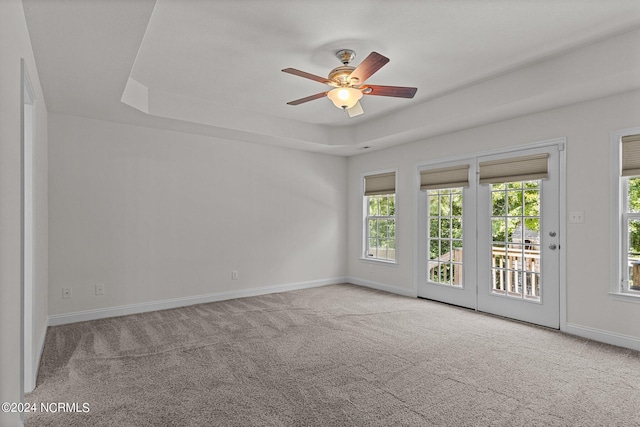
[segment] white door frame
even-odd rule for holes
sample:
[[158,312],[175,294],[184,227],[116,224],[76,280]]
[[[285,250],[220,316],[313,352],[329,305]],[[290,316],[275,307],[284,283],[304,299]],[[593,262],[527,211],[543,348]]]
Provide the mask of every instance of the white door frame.
[[21,59],[21,187],[21,324],[21,380],[22,394],[30,392],[35,388],[37,367],[33,343],[34,339],[34,275],[35,255],[34,240],[35,220],[34,197],[35,193],[34,172],[35,112],[35,94],[24,59]]

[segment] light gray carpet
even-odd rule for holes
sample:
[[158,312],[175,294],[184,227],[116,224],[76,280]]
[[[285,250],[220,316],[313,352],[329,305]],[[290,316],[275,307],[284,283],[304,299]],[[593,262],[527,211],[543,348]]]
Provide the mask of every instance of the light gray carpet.
[[350,285],[336,285],[49,328],[36,390],[28,397],[28,402],[88,402],[90,413],[29,414],[26,426],[426,426],[625,426],[640,425],[640,353],[580,339],[557,332],[433,302],[399,296]]

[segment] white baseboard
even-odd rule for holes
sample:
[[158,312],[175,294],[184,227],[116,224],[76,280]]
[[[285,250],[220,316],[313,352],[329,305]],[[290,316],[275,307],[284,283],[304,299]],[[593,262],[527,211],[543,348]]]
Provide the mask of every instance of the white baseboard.
[[408,289],[371,281],[359,278],[351,277],[347,277],[346,281],[353,284],[387,292],[415,298],[417,297],[417,292],[413,289]]
[[[563,331],[567,333],[600,342],[630,349],[640,351],[640,338],[611,332],[598,329],[567,323]],[[401,288],[389,285],[353,277],[347,277],[346,280],[350,283],[357,285],[379,290],[410,297],[417,297],[417,292],[412,289]]]
[[260,295],[304,289],[328,285],[344,283],[349,279],[345,277],[334,278],[292,283],[229,291],[186,297],[118,306],[60,314],[50,315],[48,319],[48,325],[53,326],[73,323],[127,315],[182,307],[192,305]]
[[624,335],[602,330],[568,323],[564,332],[585,338],[617,346],[640,351],[640,338]]

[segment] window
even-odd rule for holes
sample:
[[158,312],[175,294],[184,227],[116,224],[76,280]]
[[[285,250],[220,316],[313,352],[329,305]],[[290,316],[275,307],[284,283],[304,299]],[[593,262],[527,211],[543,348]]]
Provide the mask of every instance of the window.
[[621,199],[619,204],[620,212],[618,218],[619,223],[621,264],[619,292],[640,296],[640,134],[627,134],[622,136],[615,142],[619,147],[619,177],[620,175],[618,193]]
[[396,176],[395,172],[388,172],[364,177],[364,205],[365,211],[364,230],[364,255],[366,259],[392,262],[396,262],[396,207],[395,182]]
[[622,251],[626,262],[626,267],[623,272],[626,276],[623,283],[623,291],[640,291],[640,177],[623,177],[623,210],[622,217],[623,247]]
[[366,252],[367,258],[392,261],[395,261],[395,194],[383,195],[367,196],[367,201],[368,209],[366,222],[367,224],[367,245]]

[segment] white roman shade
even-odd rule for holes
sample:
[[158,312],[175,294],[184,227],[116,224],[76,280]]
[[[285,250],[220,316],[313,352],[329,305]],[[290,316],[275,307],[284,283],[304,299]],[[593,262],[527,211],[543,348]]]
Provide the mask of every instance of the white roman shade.
[[532,155],[480,162],[479,166],[480,174],[480,184],[486,184],[543,179],[548,178],[548,153]]
[[622,136],[622,163],[621,176],[636,176],[640,175],[640,134],[635,135]]
[[469,165],[467,164],[435,169],[424,170],[420,172],[420,189],[423,191],[447,188],[468,187],[469,183],[468,176]]
[[367,196],[377,195],[394,194],[395,192],[395,172],[389,172],[380,174],[365,176],[364,195]]

